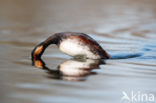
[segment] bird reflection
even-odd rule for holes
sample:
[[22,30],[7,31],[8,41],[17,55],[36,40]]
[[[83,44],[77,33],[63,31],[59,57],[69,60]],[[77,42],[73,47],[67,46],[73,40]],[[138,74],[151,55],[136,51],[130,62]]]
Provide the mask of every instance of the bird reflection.
[[63,80],[74,81],[82,81],[86,80],[87,76],[96,74],[97,73],[92,70],[96,69],[99,69],[99,65],[101,64],[105,64],[105,62],[101,60],[85,59],[86,60],[72,59],[65,61],[58,66],[57,70],[50,69],[50,68],[46,66],[46,65],[42,59],[38,59],[34,61],[33,60],[33,65],[39,68],[43,69],[49,74],[48,77],[48,78],[57,79]]

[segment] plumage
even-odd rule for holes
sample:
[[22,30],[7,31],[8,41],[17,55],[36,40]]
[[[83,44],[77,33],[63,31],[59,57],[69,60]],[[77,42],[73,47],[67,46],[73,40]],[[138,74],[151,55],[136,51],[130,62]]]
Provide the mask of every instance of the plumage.
[[108,53],[92,38],[86,34],[82,33],[72,32],[60,32],[62,33],[57,33],[51,36],[44,41],[40,43],[40,44],[36,46],[32,52],[32,60],[36,59],[41,57],[46,48],[51,44],[56,44],[58,47],[62,52],[71,56],[81,56],[85,58],[96,59],[108,59],[110,58]]

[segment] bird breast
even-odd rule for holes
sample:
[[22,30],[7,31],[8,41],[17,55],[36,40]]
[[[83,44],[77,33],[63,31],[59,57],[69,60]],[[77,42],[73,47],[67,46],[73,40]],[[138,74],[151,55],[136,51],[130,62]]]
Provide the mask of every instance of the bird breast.
[[88,46],[88,45],[83,43],[83,42],[78,39],[74,38],[70,39],[72,38],[69,38],[62,40],[59,46],[59,49],[66,54],[70,55],[71,56],[83,56],[87,58],[94,59],[98,59],[101,57],[99,55],[95,54],[94,53],[90,51],[90,47],[92,46]]

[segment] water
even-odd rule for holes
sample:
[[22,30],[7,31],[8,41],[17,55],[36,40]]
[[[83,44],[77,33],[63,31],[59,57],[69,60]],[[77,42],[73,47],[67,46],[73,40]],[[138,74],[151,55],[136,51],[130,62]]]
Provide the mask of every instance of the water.
[[[154,0],[98,0],[53,0],[0,0],[0,56],[0,102],[3,103],[74,103],[125,103],[129,102],[127,100],[121,101],[122,95],[123,97],[122,90],[130,95],[131,91],[145,93],[151,93],[156,96],[156,79],[156,35],[156,1]],[[53,45],[48,48],[44,54],[43,59],[48,68],[52,69],[52,72],[34,67],[31,64],[31,57],[30,59],[31,52],[35,45],[46,39],[47,37],[56,32],[61,32],[64,31],[71,31],[87,33],[99,42],[102,47],[112,55],[126,53],[132,53],[130,54],[140,53],[144,55],[135,58],[123,59],[106,60],[105,64],[98,61],[94,61],[90,60],[82,62],[73,60],[72,58],[62,53]],[[58,70],[65,70],[65,75],[60,77]],[[73,76],[72,72],[76,74],[78,76]],[[90,64],[94,64],[91,68]],[[85,75],[78,75],[82,73]],[[57,69],[59,67],[63,69]]]

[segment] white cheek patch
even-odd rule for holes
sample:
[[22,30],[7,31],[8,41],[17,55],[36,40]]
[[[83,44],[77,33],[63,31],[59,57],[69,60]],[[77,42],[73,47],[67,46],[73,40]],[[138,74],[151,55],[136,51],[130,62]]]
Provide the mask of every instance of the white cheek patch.
[[83,45],[78,39],[67,39],[65,40],[64,40],[60,43],[59,48],[61,51],[71,56],[83,55],[87,57],[87,58],[98,59],[101,57],[98,55],[96,55],[90,51],[89,47],[87,45]]

